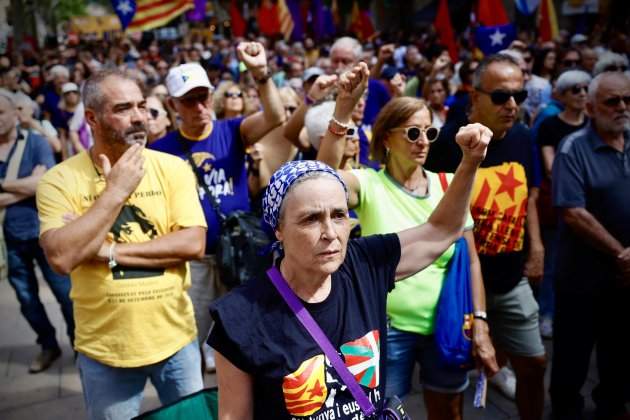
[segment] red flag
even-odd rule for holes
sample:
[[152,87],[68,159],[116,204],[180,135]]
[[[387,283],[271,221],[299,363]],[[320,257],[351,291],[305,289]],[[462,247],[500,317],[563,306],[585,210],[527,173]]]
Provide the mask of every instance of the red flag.
[[454,62],[458,62],[458,48],[456,42],[453,28],[451,23],[448,6],[448,0],[439,0],[439,4],[434,24],[439,37],[440,43],[445,46],[448,50],[450,58]]
[[375,32],[373,24],[370,16],[368,11],[360,9],[357,1],[355,0],[353,4],[353,8],[351,13],[351,17],[350,30],[355,33],[358,39],[364,41],[370,38]]
[[237,0],[231,0],[229,10],[231,21],[232,35],[236,37],[244,37],[246,30],[246,23],[242,16]]
[[510,22],[504,8],[502,0],[478,0],[476,12],[476,18],[479,23],[484,26],[495,26],[509,24]]
[[258,10],[258,22],[261,34],[268,36],[272,36],[280,32],[280,23],[278,13],[277,6],[269,0],[263,0],[263,1]]

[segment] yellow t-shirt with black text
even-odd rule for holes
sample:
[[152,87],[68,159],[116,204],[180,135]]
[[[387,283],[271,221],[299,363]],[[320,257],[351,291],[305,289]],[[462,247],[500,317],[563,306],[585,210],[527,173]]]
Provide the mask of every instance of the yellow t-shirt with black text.
[[[100,362],[115,367],[137,367],[151,364],[167,359],[197,337],[192,304],[186,291],[190,286],[190,275],[187,262],[171,267],[142,268],[117,266],[111,270],[106,262],[89,261],[77,266],[71,273],[72,290],[70,295],[73,302],[76,327],[75,334],[75,349]],[[189,166],[179,158],[151,150],[143,150],[145,175],[120,212],[108,235],[108,240],[120,243],[136,243],[149,241],[171,232],[194,226],[207,226],[197,195],[196,180]],[[105,178],[99,174],[87,152],[83,152],[54,167],[43,176],[38,186],[36,197],[41,225],[40,235],[49,230],[65,226],[63,216],[69,213],[81,216],[89,210],[106,186]],[[72,242],[64,245],[72,248]]]

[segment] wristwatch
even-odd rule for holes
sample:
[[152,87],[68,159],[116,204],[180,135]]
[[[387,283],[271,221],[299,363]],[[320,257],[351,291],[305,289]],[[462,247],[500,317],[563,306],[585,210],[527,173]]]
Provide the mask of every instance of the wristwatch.
[[488,322],[488,317],[486,312],[484,311],[474,311],[473,314],[473,318],[482,320],[486,322]]
[[108,262],[108,266],[110,270],[116,267],[118,264],[115,258],[115,249],[116,242],[112,242],[112,243],[109,248]]

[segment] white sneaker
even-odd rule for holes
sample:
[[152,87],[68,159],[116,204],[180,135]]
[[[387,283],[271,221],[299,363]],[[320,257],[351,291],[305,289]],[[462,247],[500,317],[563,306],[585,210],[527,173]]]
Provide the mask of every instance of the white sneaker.
[[204,359],[205,363],[205,367],[206,373],[215,373],[216,369],[216,364],[214,356],[214,350],[208,344],[204,343],[202,349],[203,347],[203,352],[202,352]]
[[552,319],[547,317],[543,317],[540,322],[540,329],[541,337],[545,339],[552,339],[553,337],[553,321]]
[[488,383],[503,394],[507,398],[513,400],[515,399],[516,383],[516,379],[513,371],[506,366],[501,368],[498,373],[491,378],[489,378]]

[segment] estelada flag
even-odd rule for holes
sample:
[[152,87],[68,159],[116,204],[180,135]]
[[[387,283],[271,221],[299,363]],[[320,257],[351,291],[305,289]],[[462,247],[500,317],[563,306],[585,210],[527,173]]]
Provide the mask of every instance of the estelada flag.
[[115,12],[119,17],[123,30],[136,31],[140,31],[147,30],[162,26],[186,11],[194,8],[194,0],[112,0],[112,6]]

